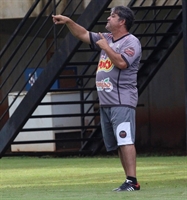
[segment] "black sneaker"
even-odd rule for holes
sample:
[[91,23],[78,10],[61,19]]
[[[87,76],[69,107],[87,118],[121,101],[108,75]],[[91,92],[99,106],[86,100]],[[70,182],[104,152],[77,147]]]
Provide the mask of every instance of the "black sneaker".
[[118,191],[116,192],[125,191],[133,191],[140,190],[140,186],[137,182],[136,186],[135,184],[132,184],[132,182],[128,180],[127,180],[119,187],[112,190],[114,191]]

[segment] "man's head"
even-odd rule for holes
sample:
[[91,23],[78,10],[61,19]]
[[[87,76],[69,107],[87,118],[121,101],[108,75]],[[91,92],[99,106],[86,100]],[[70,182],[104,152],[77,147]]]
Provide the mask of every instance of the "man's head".
[[125,26],[128,32],[132,26],[134,22],[134,14],[132,10],[130,8],[122,6],[118,6],[116,7],[115,7],[111,9],[111,13],[117,14],[119,16],[119,20],[125,20]]

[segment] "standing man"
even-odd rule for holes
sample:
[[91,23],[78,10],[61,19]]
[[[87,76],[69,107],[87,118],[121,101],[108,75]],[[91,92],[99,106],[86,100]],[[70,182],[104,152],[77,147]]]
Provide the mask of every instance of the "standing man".
[[129,31],[134,21],[134,14],[128,7],[118,6],[111,9],[111,13],[107,20],[106,28],[110,33],[96,33],[87,31],[85,28],[79,25],[69,18],[65,16],[59,15],[52,16],[54,24],[66,24],[70,31],[74,36],[82,41],[91,45],[91,48],[101,51],[100,58],[96,75],[96,83],[100,104],[100,112],[102,132],[104,141],[107,151],[118,150],[119,155],[125,174],[125,182],[119,187],[112,191],[129,191],[140,190],[140,186],[137,181],[136,174],[136,151],[134,143],[135,143],[135,111],[138,99],[137,82],[137,74],[141,57],[141,45],[138,39],[133,35],[129,33]]

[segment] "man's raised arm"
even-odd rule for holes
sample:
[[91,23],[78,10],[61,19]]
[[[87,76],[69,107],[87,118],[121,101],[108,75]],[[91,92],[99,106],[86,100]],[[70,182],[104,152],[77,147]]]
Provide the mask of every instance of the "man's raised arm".
[[88,31],[83,27],[76,23],[68,17],[61,15],[52,15],[53,21],[56,24],[66,24],[66,25],[72,34],[74,36],[80,40],[86,43],[90,44],[90,40],[89,31]]

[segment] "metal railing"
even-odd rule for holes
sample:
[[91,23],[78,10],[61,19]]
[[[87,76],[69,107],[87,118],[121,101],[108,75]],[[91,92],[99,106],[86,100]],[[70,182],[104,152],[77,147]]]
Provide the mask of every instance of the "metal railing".
[[[37,17],[33,18],[31,16],[41,1],[40,0],[36,0],[24,18],[23,18],[15,31],[0,53],[0,57],[4,64],[3,65],[0,71],[1,79],[2,81],[0,87],[3,92],[0,104],[2,109],[0,118],[1,126],[2,128],[11,113],[15,108],[20,97],[27,93],[27,87],[31,87],[31,82],[35,83],[36,75],[39,76],[38,69],[43,69],[56,49],[57,50],[61,42],[62,38],[64,38],[67,32],[65,26],[60,26],[58,27],[52,23],[51,15],[56,12],[56,10],[64,4],[62,0],[48,0]],[[98,101],[94,82],[96,67],[94,67],[91,71],[90,66],[97,63],[96,60],[99,52],[91,52],[91,54],[87,56],[86,61],[79,62],[79,57],[85,58],[85,48],[81,47],[78,51],[79,55],[71,60],[56,80],[58,86],[50,88],[49,92],[53,94],[61,94],[62,96],[61,100],[50,102],[41,102],[38,106],[37,110],[49,106],[61,109],[65,107],[71,108],[75,107],[80,112],[58,113],[46,114],[42,113],[31,116],[29,121],[40,119],[55,119],[59,120],[68,119],[73,119],[71,125],[67,126],[58,124],[58,127],[50,126],[46,125],[46,127],[25,127],[19,132],[34,132],[38,131],[43,132],[47,131],[62,132],[78,130],[81,134],[71,140],[85,141],[91,139],[83,137],[87,132],[98,127],[97,123],[95,123],[95,118],[99,116],[98,107]],[[74,1],[70,0],[63,9],[62,14],[63,14],[76,19],[84,9],[84,1]],[[38,143],[39,142],[43,143],[58,142],[54,140],[49,141],[42,140],[36,141],[32,140],[28,141],[14,141],[14,144]],[[64,102],[63,97],[67,92],[74,93],[77,99],[69,99]],[[14,95],[12,101],[9,100],[10,95]],[[73,86],[69,87],[66,84],[72,84],[73,81]],[[15,46],[15,40],[19,40],[19,41]],[[73,120],[75,120],[77,124],[74,125]],[[6,56],[8,51],[10,56]],[[67,74],[70,70],[72,73]],[[30,69],[30,73],[26,71]],[[48,42],[46,47],[46,42]]]
[[135,24],[131,31],[140,39],[142,46],[142,56],[140,69],[138,73],[138,83],[139,95],[141,95],[144,90],[163,64],[178,43],[182,37],[182,4],[181,0],[176,0],[172,1],[166,0],[160,1],[156,0],[150,1],[147,0],[137,1],[132,0],[129,5],[134,11],[136,18]]
[[[76,20],[84,9],[84,0],[77,1],[69,0],[64,7],[63,0],[48,0],[42,8],[40,13],[36,17],[32,17],[32,13],[36,10],[41,0],[35,0],[32,6],[20,23],[0,53],[0,58],[3,64],[0,70],[0,86],[1,92],[0,111],[0,127],[1,129],[9,118],[10,110],[14,108],[18,100],[23,93],[26,94],[31,86],[32,78],[34,82],[39,69],[43,70],[55,51],[61,47],[61,42],[68,32],[65,26],[55,26],[52,22],[51,15],[56,12],[59,8],[63,8],[61,13],[67,15]],[[80,47],[72,53],[72,57],[53,82],[58,84],[52,86],[47,92],[55,94],[64,94],[69,92],[78,94],[79,100],[75,99],[48,101],[44,100],[38,103],[38,108],[42,109],[48,106],[61,108],[69,107],[70,110],[74,106],[79,107],[79,112],[69,113],[58,112],[50,114],[45,112],[37,114],[33,113],[28,121],[42,119],[46,120],[51,119],[59,120],[76,118],[79,119],[79,125],[74,124],[72,119],[72,125],[45,126],[37,127],[24,127],[19,132],[41,132],[52,131],[58,135],[78,131],[79,133],[72,137],[57,138],[44,140],[14,141],[13,144],[18,145],[38,143],[54,143],[64,145],[61,143],[76,141],[78,148],[77,153],[81,149],[90,152],[92,151],[87,144],[92,141],[96,142],[98,137],[99,142],[101,139],[98,133],[94,136],[95,130],[100,129],[99,119],[98,100],[94,80],[99,52],[91,51],[88,46],[80,43]],[[138,85],[140,89],[140,95],[161,66],[164,61],[181,38],[181,16],[182,8],[179,0],[176,0],[172,5],[168,5],[168,0],[162,1],[162,5],[157,3],[161,1],[153,1],[145,0],[139,1],[133,0],[128,4],[135,12],[136,19],[135,23],[130,32],[134,34],[141,40],[143,53],[141,63],[141,67],[138,79]],[[107,22],[100,19],[95,22],[96,26],[104,27]],[[12,101],[8,103],[8,98],[12,92],[15,95]],[[74,83],[70,87],[64,84]],[[154,62],[154,66],[149,64]],[[66,150],[62,147],[61,151]]]

